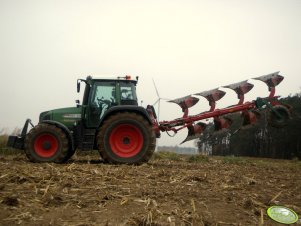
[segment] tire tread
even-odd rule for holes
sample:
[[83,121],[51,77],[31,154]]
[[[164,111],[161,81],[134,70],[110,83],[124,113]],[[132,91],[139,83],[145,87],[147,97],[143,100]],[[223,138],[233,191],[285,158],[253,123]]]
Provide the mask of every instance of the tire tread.
[[[44,123],[40,123],[29,131],[30,132],[26,135],[25,142],[25,153],[28,159],[32,162],[50,162],[61,163],[65,162],[72,156],[70,152],[71,150],[67,136],[63,130],[54,125],[52,125]],[[39,133],[43,132],[47,132],[48,131],[55,134],[59,137],[61,144],[61,150],[59,155],[53,160],[47,160],[46,158],[42,160],[37,158],[32,147],[34,140],[34,138],[38,136]]]
[[[148,122],[144,117],[138,114],[131,112],[120,112],[116,114],[111,116],[106,120],[105,121],[102,126],[99,130],[97,138],[98,144],[98,148],[100,155],[103,159],[105,162],[114,163],[138,164],[141,164],[149,161],[152,156],[156,146],[156,137],[151,125]],[[107,154],[107,151],[105,147],[104,141],[106,132],[109,126],[117,120],[121,120],[120,119],[134,120],[136,121],[144,127],[145,127],[147,131],[147,135],[146,139],[148,139],[148,144],[149,144],[145,153],[138,161],[132,162],[131,161],[127,162],[126,161],[120,162],[113,159]]]

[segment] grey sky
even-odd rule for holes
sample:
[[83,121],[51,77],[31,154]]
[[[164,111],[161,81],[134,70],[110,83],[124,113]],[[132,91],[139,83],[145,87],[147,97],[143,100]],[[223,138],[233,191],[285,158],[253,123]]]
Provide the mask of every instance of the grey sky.
[[[26,118],[32,118],[34,123],[37,123],[39,113],[46,110],[70,106],[74,106],[74,100],[81,97],[76,92],[76,79],[90,75],[104,75],[119,76],[128,74],[140,77],[138,88],[139,99],[143,101],[143,105],[154,103],[157,98],[152,83],[152,77],[156,82],[161,96],[167,98],[176,98],[251,78],[280,70],[285,79],[277,88],[277,93],[284,96],[300,91],[301,53],[301,0],[198,0],[178,1],[158,0],[148,1],[144,0],[122,1],[83,1],[75,0],[57,1],[29,0],[25,1],[7,0],[0,0],[0,74],[1,78],[0,89],[0,128],[9,128],[22,127]],[[181,116],[181,109],[175,104],[162,102],[160,118],[166,120]],[[256,86],[246,98],[248,100],[267,95],[267,87],[262,83],[251,80]],[[186,135],[186,131],[171,140],[165,136],[159,141],[159,145],[177,145]],[[237,102],[236,97],[230,89],[218,106],[225,106]],[[202,98],[192,110],[192,114],[208,109],[208,103]]]

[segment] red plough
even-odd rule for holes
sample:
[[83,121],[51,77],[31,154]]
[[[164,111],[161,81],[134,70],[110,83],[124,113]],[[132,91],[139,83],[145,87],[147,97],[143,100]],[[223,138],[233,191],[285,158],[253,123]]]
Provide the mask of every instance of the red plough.
[[[172,137],[179,131],[185,128],[188,128],[188,135],[182,143],[194,139],[199,138],[205,129],[207,124],[199,121],[207,119],[213,118],[215,131],[219,131],[227,129],[231,126],[232,120],[227,116],[232,113],[241,112],[241,117],[243,117],[243,122],[242,126],[251,125],[255,124],[260,116],[260,110],[264,108],[268,108],[270,112],[269,119],[270,124],[275,127],[282,127],[286,125],[290,116],[290,110],[289,106],[283,105],[278,100],[280,96],[275,96],[275,87],[285,78],[278,73],[280,72],[276,72],[270,74],[254,78],[255,79],[265,82],[270,92],[269,96],[265,98],[258,98],[250,102],[244,102],[244,95],[252,89],[254,85],[247,82],[247,80],[241,82],[228,85],[222,87],[231,89],[236,92],[239,100],[237,104],[221,109],[216,109],[216,102],[225,96],[226,92],[218,89],[218,88],[203,92],[197,93],[169,101],[170,102],[178,104],[181,108],[183,113],[183,117],[168,121],[163,121],[157,122],[156,117],[150,106],[148,106],[148,110],[153,120],[153,126],[157,136],[160,136],[160,131],[166,132],[171,136],[169,132],[173,132]],[[189,109],[198,103],[199,99],[194,96],[202,96],[208,100],[210,108],[209,110],[196,115],[189,115]]]

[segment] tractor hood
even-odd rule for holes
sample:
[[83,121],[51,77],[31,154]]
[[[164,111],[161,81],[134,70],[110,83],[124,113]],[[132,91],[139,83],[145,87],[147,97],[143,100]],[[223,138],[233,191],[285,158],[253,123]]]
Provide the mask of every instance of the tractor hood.
[[79,121],[81,118],[82,108],[80,107],[69,107],[67,108],[63,108],[46,111],[41,113],[39,118],[39,122],[41,122],[45,120],[51,120],[59,122],[63,124],[68,127],[69,127],[73,126],[75,122]]

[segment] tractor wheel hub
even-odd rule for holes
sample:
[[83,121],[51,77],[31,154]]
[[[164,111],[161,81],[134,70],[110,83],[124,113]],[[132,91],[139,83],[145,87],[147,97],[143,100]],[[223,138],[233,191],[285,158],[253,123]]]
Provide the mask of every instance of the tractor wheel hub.
[[123,144],[127,145],[130,144],[130,140],[129,137],[124,137],[123,140]]
[[44,150],[50,150],[51,148],[51,142],[47,141],[43,142],[42,146]]

